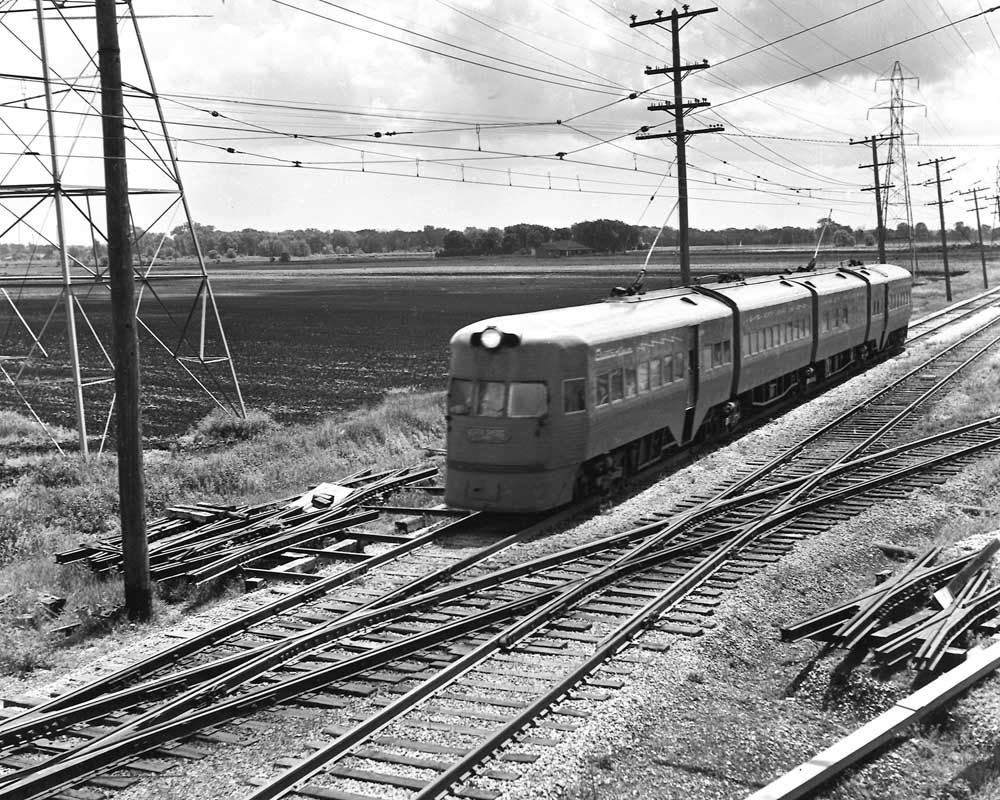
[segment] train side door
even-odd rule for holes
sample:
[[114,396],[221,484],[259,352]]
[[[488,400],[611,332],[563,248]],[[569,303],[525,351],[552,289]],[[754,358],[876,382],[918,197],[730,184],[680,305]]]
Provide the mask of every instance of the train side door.
[[685,378],[687,382],[687,399],[686,406],[688,410],[692,410],[695,406],[697,402],[698,387],[699,383],[698,376],[698,342],[699,338],[697,326],[691,326],[687,337],[689,346]]
[[694,420],[698,398],[699,374],[698,354],[699,350],[699,328],[696,324],[687,329],[684,336],[687,349],[687,355],[684,376],[686,383],[686,408],[683,435],[683,439],[685,443],[690,441],[694,433]]

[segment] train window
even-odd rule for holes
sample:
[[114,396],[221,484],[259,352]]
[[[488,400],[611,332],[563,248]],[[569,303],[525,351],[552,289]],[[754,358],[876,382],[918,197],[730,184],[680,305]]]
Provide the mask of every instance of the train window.
[[481,381],[478,388],[477,409],[478,416],[501,417],[504,413],[506,386],[504,382],[488,381]]
[[754,352],[762,352],[765,348],[765,339],[763,330],[758,330],[755,334],[755,343]]
[[662,373],[663,383],[666,385],[674,381],[673,370],[673,355],[668,354],[663,357],[662,364]]
[[673,358],[673,381],[680,381],[685,379],[685,357],[683,352],[675,352]]
[[625,397],[632,397],[636,395],[637,389],[637,376],[635,366],[626,366],[624,369],[624,391]]
[[721,366],[730,360],[730,343],[727,339],[726,341],[714,343],[711,347],[711,365],[713,368]]
[[452,379],[449,389],[448,398],[448,413],[452,415],[468,415],[471,411],[473,403],[473,390],[474,384],[471,380],[457,379]]
[[564,413],[575,413],[585,410],[586,406],[586,379],[583,378],[563,380],[563,407]]
[[596,406],[602,406],[610,403],[610,377],[608,373],[603,373],[597,376],[596,391]]
[[786,342],[791,342],[796,338],[794,324],[791,320],[785,323],[785,336]]
[[511,382],[509,392],[508,415],[513,418],[534,417],[540,417],[546,414],[548,409],[548,394],[546,384],[538,382]]
[[664,381],[664,377],[662,371],[663,367],[663,363],[660,358],[655,358],[650,361],[649,368],[650,372],[649,375],[650,387],[654,389],[660,387]]
[[650,365],[648,361],[642,361],[637,368],[637,387],[639,392],[645,392],[649,390],[650,386]]
[[730,363],[732,360],[732,351],[731,340],[723,340],[723,363]]
[[623,400],[623,373],[621,369],[617,369],[610,372],[610,398],[612,402]]
[[712,345],[704,345],[701,350],[701,360],[700,362],[702,370],[708,370],[713,367],[712,360]]

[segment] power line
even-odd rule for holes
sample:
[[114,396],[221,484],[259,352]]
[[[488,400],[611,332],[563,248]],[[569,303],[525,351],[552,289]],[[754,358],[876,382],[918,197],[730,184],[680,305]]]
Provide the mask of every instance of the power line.
[[[593,86],[582,86],[507,69],[431,48],[364,28],[336,18],[294,5],[284,0],[272,0],[273,3],[373,36],[464,63],[535,81],[577,90],[603,94],[617,94],[617,91],[610,91],[615,87],[596,88],[596,83],[566,76],[559,76],[582,83],[589,83]],[[546,74],[557,75],[553,73],[484,54],[410,31],[405,31],[416,36],[440,43],[459,50]],[[381,22],[363,14],[336,5],[326,0],[318,0],[328,5],[376,21]],[[381,23],[393,28],[399,28],[388,23]]]
[[1000,5],[998,5],[935,28],[868,52],[862,55],[815,70],[811,72],[746,94],[740,97],[734,98],[715,104],[715,108],[747,99],[784,86],[803,80],[857,61],[863,58],[886,51],[933,34],[998,10]]

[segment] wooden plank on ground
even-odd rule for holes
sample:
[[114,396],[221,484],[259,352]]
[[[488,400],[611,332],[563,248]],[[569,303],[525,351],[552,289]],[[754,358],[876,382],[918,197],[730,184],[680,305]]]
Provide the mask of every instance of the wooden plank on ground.
[[803,796],[860,759],[879,748],[906,727],[968,688],[1000,666],[1000,641],[988,647],[971,649],[964,662],[897,703],[887,711],[862,727],[748,797],[747,800],[794,800]]

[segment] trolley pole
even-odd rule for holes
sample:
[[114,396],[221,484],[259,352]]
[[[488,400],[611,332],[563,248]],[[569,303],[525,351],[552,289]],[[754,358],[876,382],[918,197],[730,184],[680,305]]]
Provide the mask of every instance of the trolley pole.
[[134,620],[146,620],[151,616],[152,600],[146,528],[140,403],[139,355],[135,311],[135,297],[132,258],[120,57],[115,0],[96,0],[96,13],[101,89],[107,219],[109,281],[111,290],[116,400],[117,447],[125,603],[128,616]]
[[[928,205],[937,205],[939,209],[940,231],[945,279],[946,299],[949,303],[952,299],[952,295],[947,243],[947,235],[943,210],[944,203],[952,201],[943,199],[941,188],[942,179],[940,172],[940,163],[944,161],[953,160],[954,156],[935,159],[925,162],[918,162],[918,166],[925,166],[933,164],[935,168],[938,199],[936,203],[928,203]],[[928,185],[932,181],[927,181],[922,185]],[[946,181],[951,179],[947,177]]]
[[988,289],[988,279],[984,244],[982,234],[982,228],[980,216],[980,211],[985,209],[985,206],[980,206],[978,192],[983,190],[977,186],[972,189],[964,192],[959,192],[960,195],[972,195],[973,203],[973,209],[976,215],[978,241],[980,252],[982,269],[983,285],[984,289]]
[[702,63],[682,65],[680,57],[680,31],[692,17],[717,11],[715,7],[691,11],[686,4],[682,13],[675,9],[665,18],[659,10],[656,18],[641,20],[632,15],[631,28],[654,24],[670,23],[672,45],[672,63],[671,67],[649,68],[645,70],[645,75],[671,74],[673,83],[674,99],[672,103],[655,104],[648,106],[648,110],[665,111],[674,116],[675,130],[667,133],[637,135],[636,140],[663,138],[674,138],[677,154],[680,269],[682,286],[691,284],[686,153],[686,140],[696,134],[723,131],[723,125],[715,125],[700,129],[685,130],[684,118],[692,109],[710,106],[706,98],[685,102],[682,93],[682,81],[689,72],[710,67],[706,59]]

